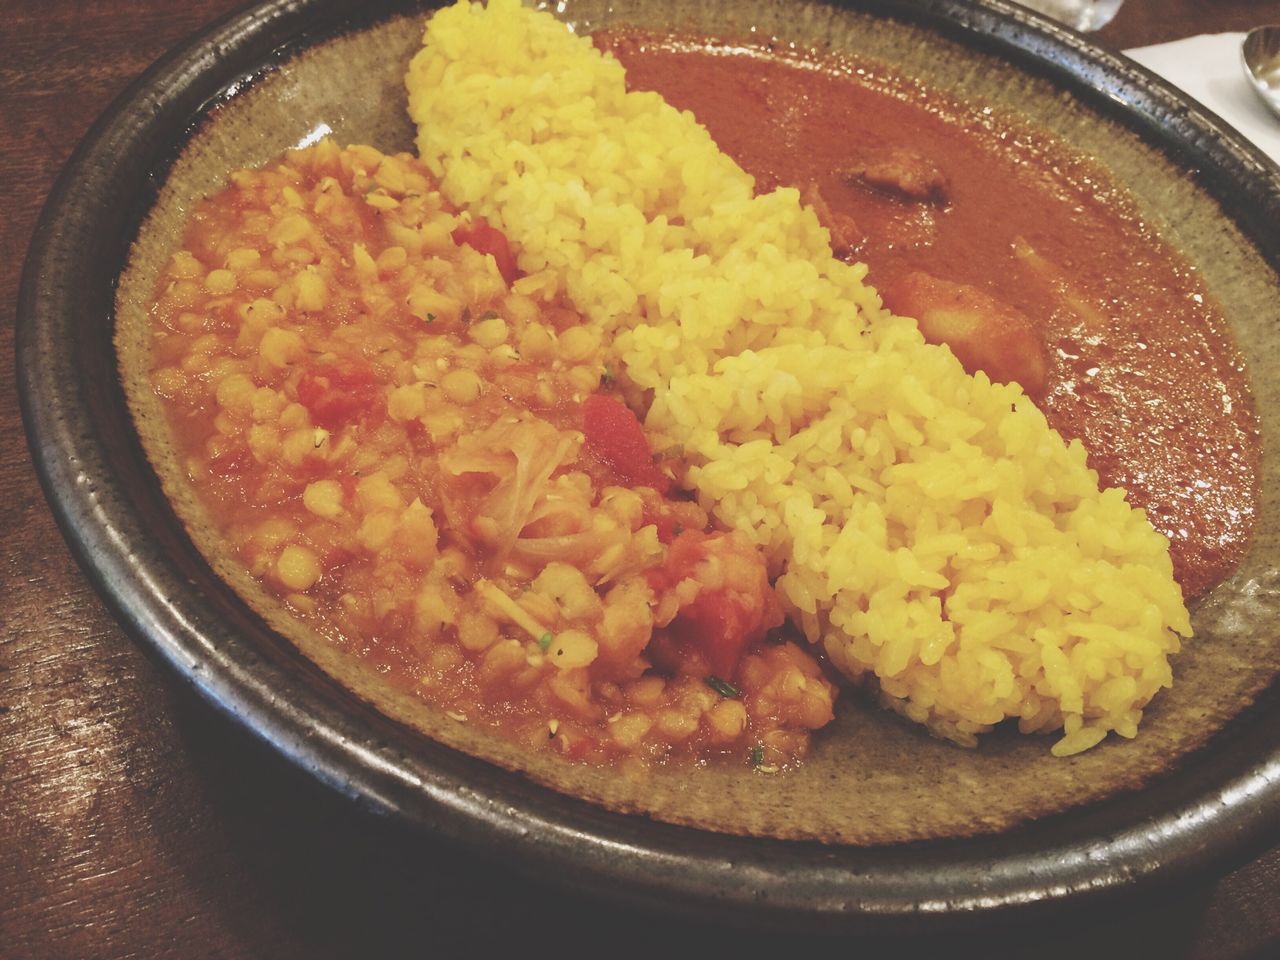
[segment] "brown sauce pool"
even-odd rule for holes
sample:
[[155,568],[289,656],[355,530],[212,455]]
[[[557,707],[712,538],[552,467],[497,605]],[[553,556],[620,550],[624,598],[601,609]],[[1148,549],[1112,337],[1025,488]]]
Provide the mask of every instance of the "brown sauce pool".
[[[677,108],[690,110],[725,151],[756,177],[759,191],[787,184],[821,196],[837,253],[869,264],[869,281],[884,293],[913,271],[977,288],[1028,317],[1045,348],[1047,381],[1038,401],[1053,428],[1083,443],[1104,487],[1121,486],[1170,542],[1175,575],[1188,597],[1202,593],[1230,574],[1248,548],[1258,497],[1259,432],[1243,363],[1219,311],[1193,269],[1167,247],[1137,215],[1128,197],[1098,167],[1057,140],[986,108],[962,105],[873,67],[834,60],[809,60],[767,49],[625,31],[597,34],[594,41],[624,63],[631,88],[656,91]],[[939,176],[920,187],[884,187],[873,168],[903,151]]]

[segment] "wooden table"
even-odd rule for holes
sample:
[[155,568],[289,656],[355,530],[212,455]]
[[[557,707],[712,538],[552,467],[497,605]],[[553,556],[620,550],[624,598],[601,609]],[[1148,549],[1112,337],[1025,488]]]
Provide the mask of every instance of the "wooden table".
[[[307,958],[494,953],[535,943],[602,955],[668,949],[676,936],[738,952],[756,948],[900,954],[929,944],[798,942],[793,938],[751,937],[577,900],[473,852],[459,851],[365,816],[292,769],[194,699],[140,651],[109,616],[71,558],[53,522],[30,465],[13,388],[0,392],[0,530],[3,534],[0,649],[0,957],[236,957]],[[5,0],[0,17],[0,343],[12,371],[13,311],[21,265],[37,214],[54,177],[94,118],[125,85],[179,39],[240,5],[240,0],[48,0],[42,3]],[[1143,903],[1118,905],[1092,924],[993,931],[971,950],[978,955],[1022,956],[1020,946],[1047,941],[1049,956],[1116,955],[1222,959],[1280,955],[1280,849],[1274,848],[1224,878],[1206,877]],[[1132,0],[1098,39],[1115,49],[1280,20],[1276,0]]]

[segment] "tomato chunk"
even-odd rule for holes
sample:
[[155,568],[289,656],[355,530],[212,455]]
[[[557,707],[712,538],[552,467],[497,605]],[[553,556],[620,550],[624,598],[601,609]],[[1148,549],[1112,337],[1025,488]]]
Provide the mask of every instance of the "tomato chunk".
[[492,256],[503,279],[509,287],[520,275],[507,238],[501,231],[491,226],[484,218],[475,218],[470,224],[458,227],[450,234],[453,240],[458,246],[467,245],[481,253]]
[[[675,537],[663,567],[650,573],[650,585],[659,597],[671,590],[685,599],[668,627],[665,640],[657,636],[649,651],[658,665],[677,673],[708,672],[724,680],[733,680],[741,658],[748,645],[764,638],[768,630],[783,623],[782,609],[768,581],[767,570],[757,550],[742,534],[708,534],[701,531],[685,531]],[[696,591],[689,590],[689,581],[696,583]]]
[[655,465],[650,447],[639,420],[627,406],[615,397],[597,393],[587,397],[583,404],[584,433],[587,447],[597,458],[611,466],[621,480],[630,484],[653,487],[663,494],[671,487],[671,479]]
[[304,372],[297,385],[298,400],[309,410],[313,423],[327,429],[336,429],[365,418],[380,411],[384,407],[374,370],[363,360],[352,358],[316,367]]
[[704,654],[712,674],[724,679],[732,679],[750,636],[745,609],[734,603],[724,590],[701,594],[692,604],[683,609],[671,627],[672,633],[678,638],[697,646]]

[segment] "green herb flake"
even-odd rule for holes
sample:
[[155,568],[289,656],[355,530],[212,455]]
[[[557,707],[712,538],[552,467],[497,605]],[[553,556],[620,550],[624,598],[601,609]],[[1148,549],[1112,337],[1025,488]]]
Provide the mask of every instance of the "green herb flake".
[[714,675],[708,675],[704,680],[705,684],[724,698],[737,698],[739,695],[739,691],[736,687],[724,680]]
[[764,748],[763,744],[757,744],[752,747],[750,758],[750,762],[752,767],[757,769],[763,766],[764,760]]
[[435,322],[436,317],[433,313],[427,312],[424,318],[424,322],[427,324],[431,324]]
[[500,317],[500,314],[494,310],[487,310],[478,318],[483,321],[488,320],[496,319]]
[[672,528],[672,532],[673,536],[677,536],[681,535],[684,531],[683,525],[679,523],[675,523]]
[[540,636],[537,642],[540,649],[544,652],[548,650],[554,639],[553,632],[547,631]]

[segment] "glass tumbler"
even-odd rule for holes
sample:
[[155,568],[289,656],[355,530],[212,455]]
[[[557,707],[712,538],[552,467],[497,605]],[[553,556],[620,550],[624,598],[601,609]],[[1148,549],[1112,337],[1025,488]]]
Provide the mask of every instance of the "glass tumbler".
[[1107,24],[1112,19],[1123,4],[1124,0],[1017,0],[1021,5],[1046,15],[1068,26],[1081,31],[1090,31],[1099,29]]

